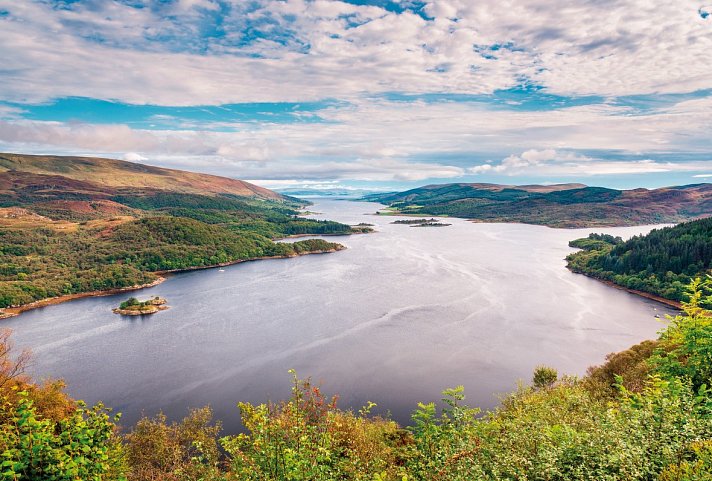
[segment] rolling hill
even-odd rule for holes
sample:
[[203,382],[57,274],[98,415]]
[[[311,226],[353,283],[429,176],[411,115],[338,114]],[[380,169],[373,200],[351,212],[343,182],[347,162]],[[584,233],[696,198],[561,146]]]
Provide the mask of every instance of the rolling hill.
[[42,176],[59,176],[91,185],[101,186],[104,190],[119,189],[152,189],[191,194],[212,195],[226,194],[275,200],[282,200],[283,196],[275,192],[244,181],[212,175],[157,167],[131,162],[113,159],[86,157],[29,155],[6,153],[0,153],[0,179],[5,175],[15,173],[38,174],[33,178],[38,180]]
[[0,153],[0,308],[13,307],[21,310],[28,304],[60,296],[75,296],[93,292],[128,288],[157,282],[159,272],[206,267],[268,257],[282,257],[339,250],[342,246],[317,239],[288,243],[274,243],[275,238],[306,234],[348,234],[354,232],[348,225],[330,221],[317,221],[300,217],[297,209],[306,203],[242,181],[211,175],[166,169],[117,160],[80,157],[36,156]]
[[470,184],[459,183],[426,186],[399,193],[367,195],[363,199],[389,205],[391,213],[410,215],[428,215],[460,217],[483,222],[516,222],[568,228],[599,226],[623,226],[662,223],[672,223],[712,215],[712,184],[707,183],[655,189],[618,190],[600,187],[591,187],[580,184],[536,185],[515,186],[491,184]]

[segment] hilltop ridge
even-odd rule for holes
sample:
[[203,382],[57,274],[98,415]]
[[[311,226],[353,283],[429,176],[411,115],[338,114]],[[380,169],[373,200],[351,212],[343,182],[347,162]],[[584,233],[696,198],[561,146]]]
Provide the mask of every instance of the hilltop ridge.
[[11,178],[42,179],[38,176],[60,176],[80,182],[76,187],[101,186],[104,191],[130,188],[139,189],[154,189],[191,194],[214,195],[225,194],[276,200],[283,200],[284,196],[278,193],[245,181],[215,175],[158,167],[116,159],[88,157],[36,155],[0,153],[0,190],[4,179]]
[[451,183],[425,186],[398,193],[366,195],[363,199],[388,205],[390,213],[406,215],[423,215],[460,217],[482,222],[515,222],[569,228],[601,226],[623,226],[679,222],[712,215],[712,184],[706,183],[650,189],[619,190],[610,188],[586,186],[581,184],[531,185],[515,186],[508,185]]

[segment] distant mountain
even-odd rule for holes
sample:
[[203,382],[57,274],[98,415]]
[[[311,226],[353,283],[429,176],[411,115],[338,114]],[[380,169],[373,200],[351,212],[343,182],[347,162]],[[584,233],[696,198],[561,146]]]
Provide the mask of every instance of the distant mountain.
[[513,186],[509,185],[456,183],[450,184],[430,185],[398,193],[366,195],[363,199],[389,205],[391,213],[461,217],[484,222],[516,222],[570,228],[596,226],[619,226],[677,222],[712,215],[712,184],[701,184],[653,189],[618,190],[599,187],[590,187],[580,184],[535,185]]
[[376,193],[376,191],[364,189],[323,189],[301,188],[286,188],[282,189],[275,189],[281,194],[296,197],[360,197]]
[[[57,180],[41,176],[59,176],[88,184],[76,184],[77,188],[100,186],[102,191],[132,188],[137,189],[152,189],[182,193],[208,195],[228,194],[232,195],[277,200],[281,200],[282,196],[275,192],[244,181],[213,175],[157,167],[115,159],[65,156],[47,156],[0,153],[0,187],[8,182],[8,178],[32,185],[44,181],[51,183]],[[63,181],[63,188],[72,187],[67,181]],[[36,174],[31,177],[26,174]]]

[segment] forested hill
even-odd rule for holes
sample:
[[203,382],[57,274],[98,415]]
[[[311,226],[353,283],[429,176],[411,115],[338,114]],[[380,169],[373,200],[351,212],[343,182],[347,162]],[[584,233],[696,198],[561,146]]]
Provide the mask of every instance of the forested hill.
[[165,169],[110,159],[0,154],[0,308],[22,305],[45,298],[140,285],[156,280],[155,271],[194,268],[265,257],[286,256],[337,250],[342,247],[319,239],[289,244],[273,243],[274,239],[291,235],[310,234],[351,234],[351,226],[331,221],[317,221],[298,217],[303,202],[242,181],[209,175]]
[[621,226],[663,223],[674,223],[712,214],[712,184],[699,184],[650,190],[646,189],[620,190],[598,187],[590,187],[579,184],[564,184],[545,186],[530,185],[516,186],[489,184],[451,184],[431,185],[399,193],[377,194],[366,196],[365,200],[383,203],[389,206],[390,213],[410,215],[428,215],[461,217],[484,222],[515,222],[569,228],[597,226]]
[[627,288],[646,292],[677,301],[685,300],[685,287],[692,277],[704,277],[712,268],[712,218],[707,218],[651,231],[648,235],[634,237],[627,241],[606,235],[592,234],[587,238],[571,241],[570,246],[583,249],[567,257],[568,267],[575,272],[610,281]]

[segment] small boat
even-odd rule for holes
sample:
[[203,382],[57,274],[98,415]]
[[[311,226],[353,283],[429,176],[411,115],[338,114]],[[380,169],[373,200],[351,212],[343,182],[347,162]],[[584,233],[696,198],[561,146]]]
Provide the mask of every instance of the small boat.
[[653,317],[657,318],[660,318],[660,315],[657,314]]
[[225,270],[226,269],[221,269],[223,268],[219,269],[219,272],[224,272]]

